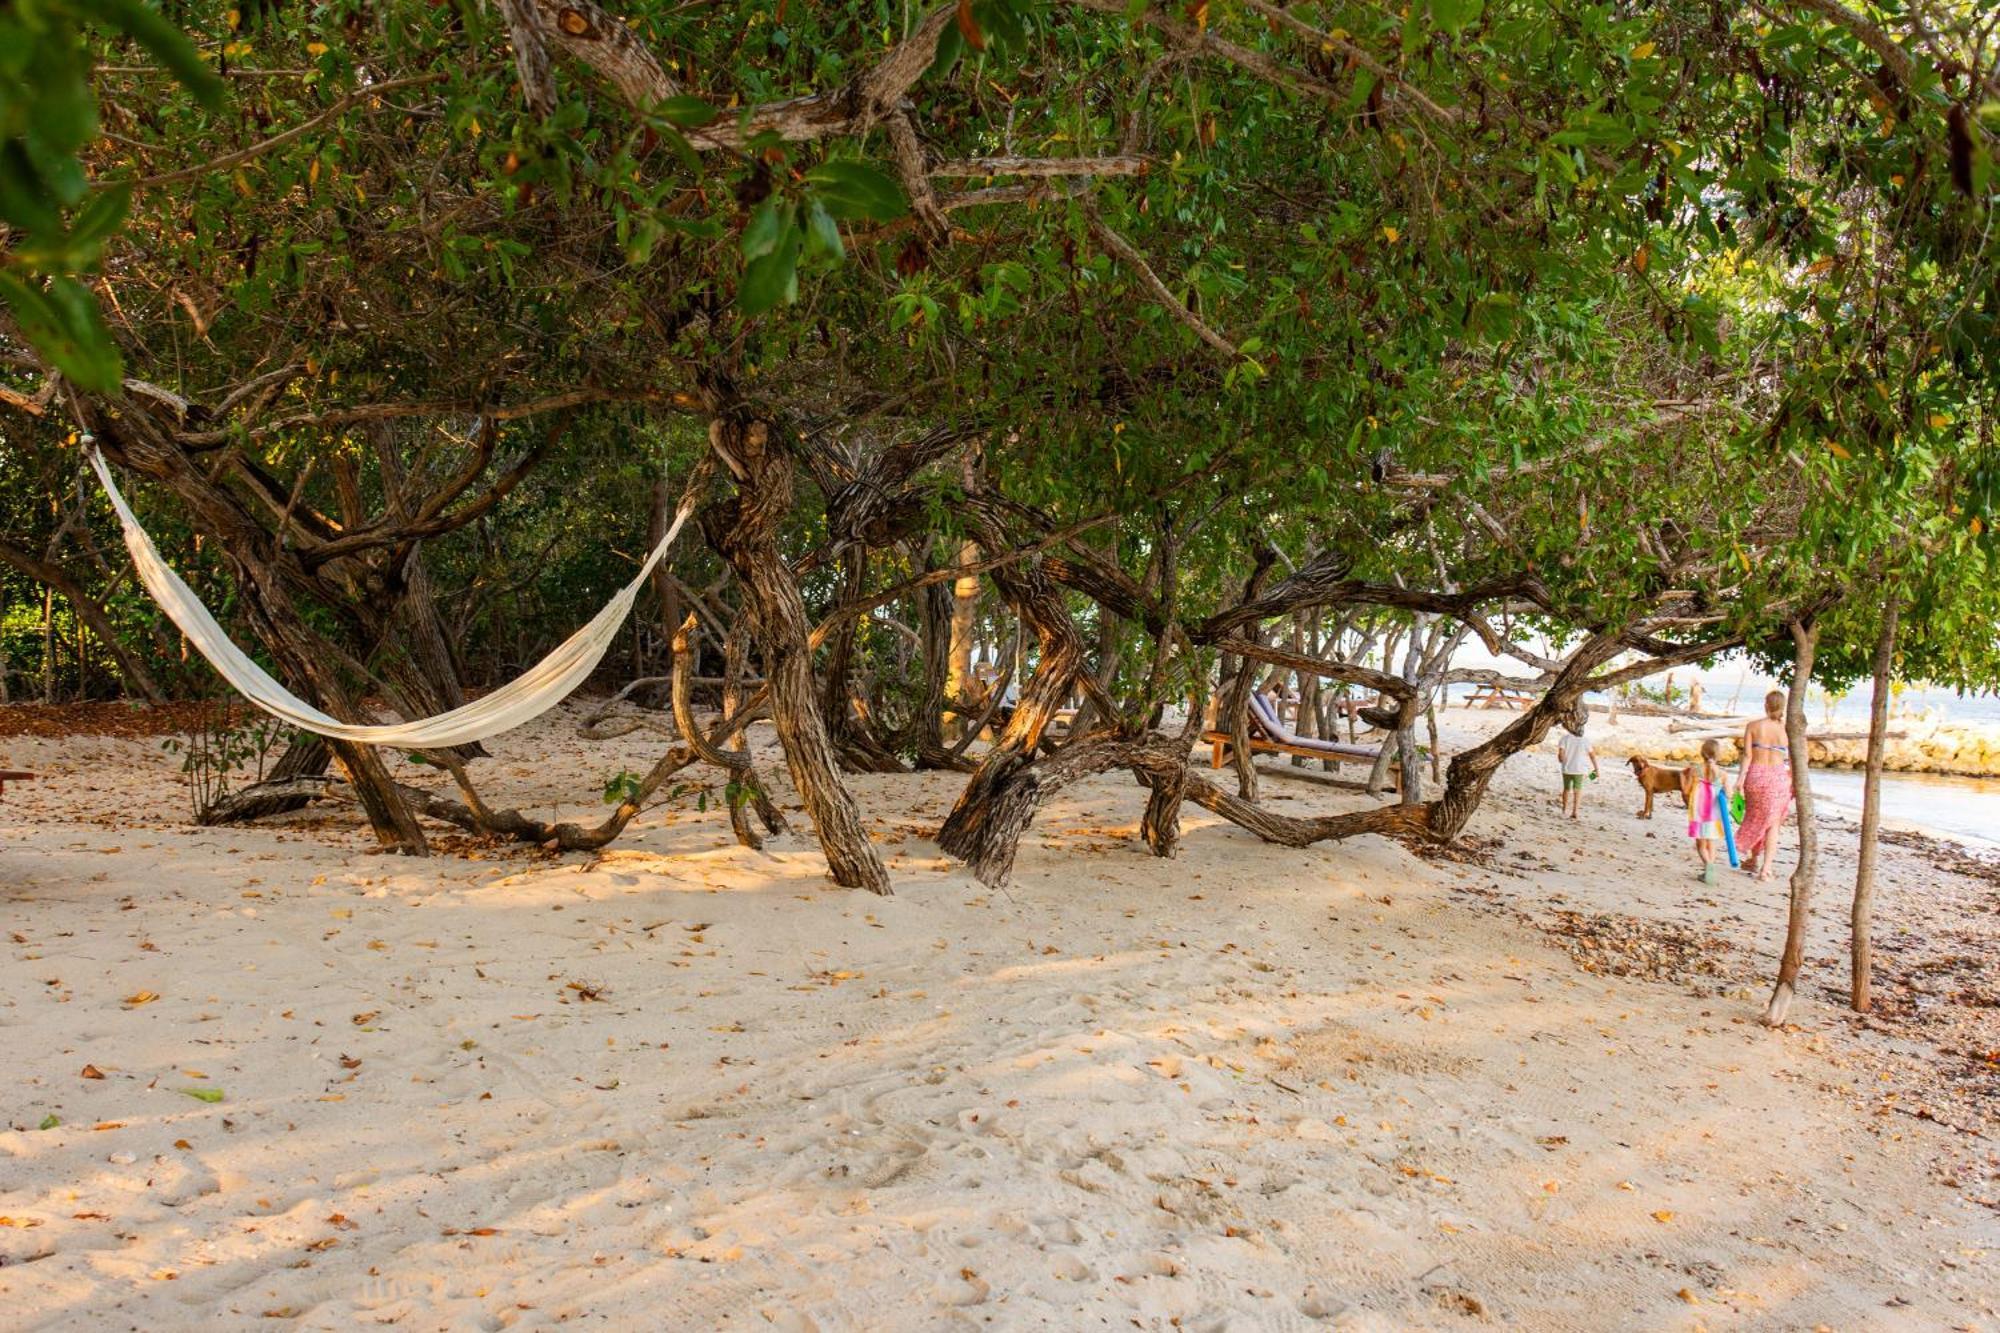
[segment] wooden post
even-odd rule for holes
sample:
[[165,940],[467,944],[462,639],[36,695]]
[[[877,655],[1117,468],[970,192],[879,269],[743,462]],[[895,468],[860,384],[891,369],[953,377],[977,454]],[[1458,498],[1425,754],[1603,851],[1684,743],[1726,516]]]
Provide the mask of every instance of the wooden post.
[[1879,837],[1881,778],[1885,760],[1887,723],[1895,641],[1898,629],[1900,598],[1892,592],[1885,603],[1881,630],[1873,659],[1873,688],[1866,759],[1859,854],[1851,911],[1851,1008],[1860,1014],[1871,1011],[1872,949],[1870,922]]
[[1799,830],[1799,858],[1791,879],[1786,942],[1775,987],[1763,1021],[1770,1028],[1784,1025],[1803,964],[1804,939],[1809,919],[1809,905],[1816,865],[1816,833],[1814,827],[1804,700],[1811,681],[1818,628],[1794,622],[1789,626],[1795,647],[1794,671],[1786,706],[1786,731]]

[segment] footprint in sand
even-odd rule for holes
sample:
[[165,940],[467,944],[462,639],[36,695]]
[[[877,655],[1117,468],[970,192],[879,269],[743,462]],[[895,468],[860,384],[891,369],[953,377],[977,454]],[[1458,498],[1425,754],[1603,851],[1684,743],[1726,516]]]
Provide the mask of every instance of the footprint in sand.
[[1046,1215],[1033,1219],[1033,1225],[1042,1246],[1073,1246],[1081,1243],[1085,1237],[1073,1221],[1068,1218],[1056,1215]]
[[1095,1270],[1075,1254],[1059,1253],[1051,1259],[1051,1272],[1059,1279],[1074,1282],[1086,1282],[1095,1278]]

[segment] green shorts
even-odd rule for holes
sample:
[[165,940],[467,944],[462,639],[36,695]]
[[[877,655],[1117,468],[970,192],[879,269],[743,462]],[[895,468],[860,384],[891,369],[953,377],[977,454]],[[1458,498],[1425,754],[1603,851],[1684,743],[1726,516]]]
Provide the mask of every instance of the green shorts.
[[1563,774],[1562,779],[1564,792],[1573,791],[1581,791],[1584,785],[1586,774]]

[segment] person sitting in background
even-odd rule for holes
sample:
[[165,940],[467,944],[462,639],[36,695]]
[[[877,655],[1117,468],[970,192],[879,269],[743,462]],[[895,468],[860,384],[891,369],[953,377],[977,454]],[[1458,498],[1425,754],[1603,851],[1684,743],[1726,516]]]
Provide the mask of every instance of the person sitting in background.
[[1019,704],[1020,692],[1018,682],[1010,678],[1002,694],[994,715],[994,725],[999,728],[1004,728],[1009,724]]

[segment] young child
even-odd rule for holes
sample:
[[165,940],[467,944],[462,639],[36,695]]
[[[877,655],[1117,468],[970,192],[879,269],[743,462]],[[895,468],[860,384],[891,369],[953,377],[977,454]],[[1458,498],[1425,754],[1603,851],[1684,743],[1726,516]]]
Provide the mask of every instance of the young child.
[[1723,837],[1722,821],[1724,804],[1731,799],[1728,776],[1718,761],[1721,754],[1721,740],[1710,738],[1701,747],[1701,763],[1689,799],[1689,832],[1703,868],[1697,877],[1708,883],[1714,883],[1716,853]]
[[1598,775],[1597,755],[1583,736],[1587,717],[1580,712],[1565,724],[1568,733],[1559,737],[1558,750],[1562,780],[1561,809],[1573,819],[1579,818],[1581,794],[1586,774],[1594,781]]

